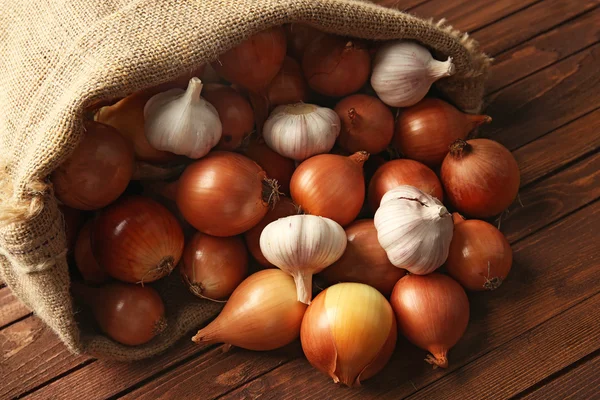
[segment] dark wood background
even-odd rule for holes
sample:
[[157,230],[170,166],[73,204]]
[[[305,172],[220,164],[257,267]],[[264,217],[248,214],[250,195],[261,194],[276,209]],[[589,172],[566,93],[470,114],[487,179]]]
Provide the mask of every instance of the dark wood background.
[[160,357],[132,364],[101,361],[69,353],[56,336],[11,295],[10,289],[0,286],[0,398],[69,399],[127,398],[132,399],[182,398],[350,399],[454,399],[585,399],[600,398],[600,221],[600,155],[597,151],[600,144],[600,0],[399,0],[400,8],[422,17],[446,18],[454,27],[468,32],[479,41],[483,50],[495,58],[486,98],[487,112],[494,119],[493,124],[484,128],[481,135],[497,140],[512,150],[522,169],[521,204],[513,205],[500,226],[514,248],[514,264],[511,274],[499,291],[470,295],[472,317],[464,338],[450,353],[450,368],[436,371],[423,361],[425,353],[400,340],[393,359],[382,373],[355,389],[340,388],[308,365],[297,342],[276,352],[258,353],[236,349],[223,353],[222,346],[198,346],[185,339]]

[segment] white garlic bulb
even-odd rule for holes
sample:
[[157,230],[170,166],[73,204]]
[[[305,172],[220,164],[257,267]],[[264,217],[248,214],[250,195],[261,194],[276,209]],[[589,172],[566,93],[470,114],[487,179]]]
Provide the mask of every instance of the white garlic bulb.
[[339,117],[335,111],[331,109],[310,104],[299,103],[279,106],[274,109],[265,123],[262,134],[268,146],[282,156],[296,160],[301,161],[315,155],[329,152],[333,147],[341,129],[341,123]]
[[438,199],[425,193],[414,187],[406,185],[401,185],[387,192],[382,198],[380,207],[375,214],[374,221],[378,236],[378,241],[385,251],[391,263],[397,267],[405,269],[414,274],[421,275],[431,273],[442,265],[447,259],[454,226],[452,216]]
[[293,276],[296,284],[298,301],[309,305],[312,297],[312,276],[337,261],[343,254],[346,248],[347,238],[344,229],[337,223],[331,219],[312,215],[294,215],[273,221],[263,229],[260,239],[260,248],[262,253],[269,262]]
[[194,77],[189,82],[187,90],[176,88],[158,94],[149,99],[144,108],[145,134],[150,145],[159,150],[167,151],[194,159],[204,157],[219,141],[222,134],[222,126],[216,108],[200,96],[203,85],[200,79]]
[[414,105],[423,99],[434,82],[441,78],[453,75],[455,71],[455,67],[450,56],[446,62],[436,61],[427,49],[414,42],[400,40],[386,43],[377,51],[373,64],[373,70],[370,83],[380,99],[388,105],[395,107],[406,107]]

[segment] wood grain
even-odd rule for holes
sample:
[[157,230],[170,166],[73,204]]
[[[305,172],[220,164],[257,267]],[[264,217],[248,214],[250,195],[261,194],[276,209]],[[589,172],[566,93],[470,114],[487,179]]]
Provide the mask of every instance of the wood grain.
[[0,289],[0,330],[7,325],[13,323],[13,322],[30,314],[31,312],[26,306],[17,299],[9,288],[5,287]]

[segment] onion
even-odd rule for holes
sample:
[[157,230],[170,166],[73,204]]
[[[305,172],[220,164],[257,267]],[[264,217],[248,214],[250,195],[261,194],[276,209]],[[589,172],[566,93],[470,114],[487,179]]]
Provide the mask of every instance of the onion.
[[366,380],[378,373],[388,362],[396,345],[397,327],[393,312],[387,300],[376,290],[366,285],[357,283],[342,283],[330,287],[318,295],[308,308],[302,322],[301,333],[301,344],[308,361],[316,368],[333,379],[334,383],[341,383],[350,387],[360,385],[361,380]]
[[334,35],[322,35],[310,43],[306,49],[302,59],[302,69],[310,87],[314,90],[327,96],[336,97],[346,96],[359,90],[364,86],[369,77],[371,65],[371,58],[368,50],[362,42]]
[[89,305],[102,331],[112,339],[125,345],[135,346],[147,343],[166,328],[165,307],[158,293],[152,287],[115,282],[99,288],[93,288],[80,284],[74,283],[72,287],[76,296],[82,298],[85,303]]
[[59,208],[62,214],[65,226],[65,231],[67,246],[69,252],[73,251],[78,235],[81,226],[83,222],[82,211],[63,205],[59,205]]
[[343,226],[348,224],[356,218],[361,209],[363,203],[365,192],[363,172],[362,166],[369,156],[367,152],[358,152],[348,157],[330,154],[323,154],[315,156],[301,163],[293,174],[290,186],[291,195],[295,203],[308,213],[332,219]]
[[246,232],[244,235],[247,247],[254,258],[259,264],[265,267],[273,266],[263,255],[260,249],[260,237],[263,230],[268,224],[281,218],[297,214],[299,211],[297,206],[288,198],[283,197],[272,209],[270,209],[263,219],[255,226]]
[[488,139],[475,139],[467,141],[458,140],[452,144],[450,154],[445,158],[441,168],[440,176],[449,201],[462,213],[479,218],[487,218],[498,214],[509,207],[518,194],[520,182],[519,166],[510,152],[503,146],[498,143]]
[[176,218],[163,206],[157,202],[148,198],[137,196],[132,196],[124,198],[101,211],[95,221],[92,231],[92,247],[95,258],[103,269],[111,276],[122,281],[134,283],[145,283],[154,281],[163,277],[170,273],[180,260],[184,245],[184,238],[182,230]]
[[443,200],[443,193],[442,186],[435,172],[422,163],[416,161],[405,159],[399,159],[388,162],[379,168],[373,176],[370,182],[368,190],[368,200],[373,212],[378,210],[381,200],[385,193],[394,188],[401,185],[409,185],[418,188],[423,192],[437,198],[441,201]]
[[279,185],[279,189],[282,193],[289,194],[289,187],[292,175],[295,169],[295,164],[293,160],[282,156],[267,146],[266,142],[261,138],[254,138],[250,140],[248,145],[244,152],[246,156],[255,162],[264,169],[268,177],[276,180]]
[[194,295],[211,300],[219,300],[228,297],[246,276],[248,268],[248,257],[246,248],[242,239],[238,236],[223,238],[215,237],[198,232],[189,240],[185,247],[180,271],[184,281]]
[[287,48],[289,55],[290,55],[300,61],[308,45],[318,37],[325,34],[324,33],[308,25],[300,23],[292,23],[285,26],[287,41]]
[[263,351],[275,349],[289,344],[299,336],[302,319],[307,306],[296,300],[296,288],[292,277],[281,270],[275,269],[267,269],[255,273],[242,282],[235,290],[216,319],[199,331],[192,339],[195,343],[225,343],[246,349]]
[[489,223],[478,220],[470,220],[462,222],[455,222],[455,227],[448,258],[445,264],[449,274],[468,290],[478,291],[487,290],[493,290],[499,287],[510,271],[512,262],[512,251],[507,240],[499,230]]
[[257,164],[248,158],[235,153],[216,151],[188,166],[179,180],[176,197],[177,204],[184,218],[193,226],[200,231],[207,234],[221,237],[237,235],[246,231],[258,223],[266,214],[270,205],[278,201],[279,193],[276,189],[277,182],[267,178],[265,171]]
[[336,105],[335,110],[340,118],[342,125],[340,135],[337,142],[342,148],[352,153],[363,150],[373,154],[381,152],[387,147],[391,140],[394,133],[394,118],[391,111],[378,98],[362,94],[354,94],[343,99]]
[[107,281],[111,278],[107,273],[98,263],[93,253],[91,243],[91,236],[92,220],[89,220],[82,228],[79,233],[75,246],[74,255],[75,263],[85,282],[93,284],[99,284]]
[[281,68],[278,73],[268,86],[267,91],[267,97],[271,107],[282,105],[292,104],[300,102],[306,102],[308,99],[308,87],[300,66],[293,58],[286,57]]
[[386,296],[390,295],[396,282],[406,274],[406,270],[398,268],[391,264],[384,249],[380,245],[377,238],[377,232],[372,219],[356,220],[346,228],[347,242],[346,250],[339,260],[325,269],[320,274],[327,282],[332,284],[340,282],[354,282],[363,283],[373,287]]
[[219,56],[218,60],[211,64],[215,71],[226,80],[256,92],[262,92],[276,75],[282,65],[286,51],[286,40],[285,33],[282,27],[271,27],[252,36],[230,50]]
[[53,183],[56,196],[61,202],[70,207],[82,210],[93,210],[101,208],[116,200],[126,189],[132,177],[134,165],[134,156],[131,146],[111,127],[97,122],[87,121],[85,125],[86,133],[76,149],[52,174],[51,179]]
[[248,101],[234,89],[225,85],[215,84],[208,84],[203,86],[202,96],[210,103],[214,106],[218,113],[222,126],[222,135],[220,140],[215,149],[220,150],[233,150],[239,147],[244,139],[251,133],[254,127],[254,115],[253,110]]
[[463,335],[468,324],[469,316],[469,303],[465,292],[461,286],[450,277],[437,273],[426,275],[408,275],[399,280],[392,293],[390,301],[396,315],[399,330],[409,341],[417,346],[430,352],[425,361],[436,366],[447,368],[448,364],[447,353],[459,340]]
[[433,98],[427,98],[413,106],[402,110],[396,122],[396,129],[392,144],[401,153],[408,158],[419,161],[430,166],[437,166],[441,164],[452,142],[457,139],[465,139],[474,128],[482,124],[491,122],[490,116],[464,114],[449,104],[441,100]]

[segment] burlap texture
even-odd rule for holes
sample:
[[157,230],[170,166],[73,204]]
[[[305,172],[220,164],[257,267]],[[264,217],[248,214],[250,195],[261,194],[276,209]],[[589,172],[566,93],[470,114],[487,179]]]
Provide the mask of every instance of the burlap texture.
[[438,83],[438,88],[459,108],[472,112],[480,109],[489,59],[478,51],[473,41],[449,27],[361,1],[345,0],[157,0],[39,0],[34,3],[18,0],[1,0],[0,5],[0,137],[2,163],[0,169],[0,274],[20,299],[51,327],[72,351],[83,352],[99,357],[126,360],[144,358],[162,351],[191,330],[206,322],[220,307],[215,304],[192,299],[179,285],[176,274],[157,286],[168,303],[169,329],[146,345],[133,348],[119,345],[102,336],[80,330],[73,316],[62,219],[47,177],[76,147],[82,135],[84,113],[94,104],[168,81],[205,62],[214,60],[222,53],[257,31],[288,22],[305,22],[328,32],[370,39],[410,38],[418,40],[441,54],[453,57],[457,70],[455,75]]

